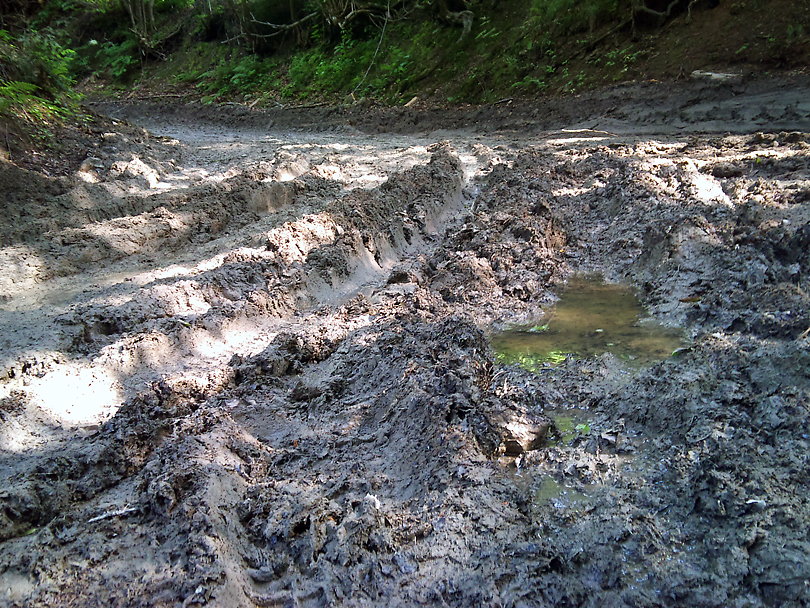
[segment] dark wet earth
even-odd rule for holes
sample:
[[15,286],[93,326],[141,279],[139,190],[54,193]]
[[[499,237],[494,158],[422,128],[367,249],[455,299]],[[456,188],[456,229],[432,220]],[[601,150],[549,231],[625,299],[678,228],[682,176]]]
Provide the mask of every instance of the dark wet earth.
[[[297,131],[283,122],[259,125],[247,110],[215,117],[190,110],[159,116],[134,107],[131,113],[163,137],[152,137],[121,121],[100,135],[91,160],[71,178],[52,179],[2,164],[0,178],[15,206],[2,225],[2,379],[0,390],[0,605],[17,607],[96,606],[218,606],[789,607],[810,605],[809,404],[810,400],[810,127],[796,102],[791,115],[756,84],[732,92],[684,87],[683,96],[649,85],[609,93],[611,104],[626,94],[626,106],[588,118],[583,100],[583,116],[537,133],[500,131],[497,119],[473,129],[406,136],[369,135],[351,127]],[[790,81],[786,99],[807,99],[805,83]],[[630,132],[632,109],[647,108],[637,132]],[[623,121],[622,133],[592,126],[604,120]],[[597,274],[608,283],[584,283],[577,277]],[[663,116],[663,98],[681,109]]]

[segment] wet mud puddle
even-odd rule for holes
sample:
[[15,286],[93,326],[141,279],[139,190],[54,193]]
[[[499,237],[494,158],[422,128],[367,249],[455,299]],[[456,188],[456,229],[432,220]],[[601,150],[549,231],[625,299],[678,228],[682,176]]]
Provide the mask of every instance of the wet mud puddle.
[[533,502],[539,506],[547,504],[557,509],[584,507],[588,506],[591,500],[589,496],[573,487],[560,482],[551,477],[544,477],[539,483],[533,493]]
[[662,326],[646,316],[646,312],[631,289],[623,285],[607,284],[600,277],[588,275],[573,278],[555,306],[535,325],[515,327],[493,334],[491,340],[499,363],[517,364],[533,372],[561,363],[568,357],[585,358],[609,352],[635,366],[643,366],[668,357],[685,344],[681,330]]
[[[533,466],[525,467],[521,461],[523,457],[514,458],[502,457],[500,462],[515,485],[523,491],[534,508],[539,509],[549,506],[555,509],[585,509],[593,502],[589,491],[596,488],[597,484],[587,485],[558,479],[553,476],[533,471]],[[591,414],[588,410],[576,408],[548,409],[543,412],[552,420],[552,427],[544,444],[545,448],[557,447],[564,449],[570,447],[579,439],[591,433],[590,422]]]
[[[517,364],[531,371],[550,369],[570,357],[581,359],[596,356],[609,352],[627,363],[630,368],[639,368],[670,356],[685,344],[681,330],[662,326],[650,318],[630,287],[607,283],[599,275],[578,275],[570,281],[557,303],[536,324],[516,327],[493,335],[491,339],[499,361],[508,364]],[[555,510],[587,510],[593,502],[593,492],[600,491],[601,483],[586,484],[533,470],[530,465],[524,472],[519,462],[505,462],[507,466],[516,468],[512,475],[539,514],[549,507]],[[591,426],[593,413],[585,409],[570,407],[543,411],[553,424],[543,447],[567,450],[593,433]],[[619,437],[611,432],[601,432],[602,439],[617,444]]]

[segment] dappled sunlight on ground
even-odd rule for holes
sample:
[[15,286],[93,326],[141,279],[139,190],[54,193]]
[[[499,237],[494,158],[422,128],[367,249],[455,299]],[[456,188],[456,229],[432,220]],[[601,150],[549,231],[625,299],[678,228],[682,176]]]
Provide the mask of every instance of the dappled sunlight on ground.
[[100,424],[113,415],[122,403],[122,395],[117,378],[91,365],[74,364],[64,365],[40,378],[32,379],[26,388],[32,402],[53,417],[55,421],[66,427],[77,425]]
[[[791,569],[767,562],[808,519],[794,489],[803,439],[800,418],[806,372],[800,354],[807,318],[804,259],[808,162],[805,137],[622,135],[582,128],[479,135],[457,131],[411,137],[365,135],[349,128],[328,133],[151,122],[174,140],[122,153],[117,166],[100,157],[72,192],[47,199],[57,214],[13,235],[16,241],[0,252],[37,266],[7,279],[13,288],[0,303],[4,368],[0,391],[0,459],[6,465],[0,490],[1,578],[23,602],[68,589],[78,598],[94,593],[112,606],[136,596],[155,605],[211,603],[320,606],[327,603],[493,605],[522,603],[644,605],[712,586],[754,597],[756,581],[785,580]],[[692,341],[632,370],[601,350],[531,372],[496,361],[485,331],[532,319],[558,297],[573,271],[595,271],[632,286],[657,320],[683,325]],[[33,553],[42,591],[13,576],[12,557]],[[773,525],[762,496],[783,502],[791,526]],[[739,531],[752,524],[772,535],[749,544]],[[601,336],[620,313],[609,312],[593,331]],[[732,571],[743,555],[749,574]]]

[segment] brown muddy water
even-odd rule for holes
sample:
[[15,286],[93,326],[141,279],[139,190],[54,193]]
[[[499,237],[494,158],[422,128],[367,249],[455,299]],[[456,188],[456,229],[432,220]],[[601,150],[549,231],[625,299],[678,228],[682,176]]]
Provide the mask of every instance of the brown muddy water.
[[547,477],[542,479],[534,493],[533,499],[535,503],[543,504],[549,503],[556,508],[573,508],[585,506],[589,503],[589,497],[584,493],[571,486],[566,485],[557,481],[551,477]]
[[685,344],[681,330],[663,326],[650,319],[632,289],[623,285],[605,283],[600,276],[586,275],[573,277],[555,306],[535,324],[510,328],[492,335],[492,344],[500,363],[517,364],[531,371],[537,371],[547,366],[562,363],[567,357],[584,358],[609,352],[634,365],[642,366],[668,357]]

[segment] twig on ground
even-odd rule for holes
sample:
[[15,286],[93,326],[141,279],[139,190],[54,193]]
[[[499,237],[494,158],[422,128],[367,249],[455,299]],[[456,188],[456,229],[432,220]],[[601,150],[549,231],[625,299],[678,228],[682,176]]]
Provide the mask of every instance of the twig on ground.
[[106,512],[87,520],[87,523],[92,523],[106,519],[128,515],[128,514],[141,511],[139,507],[131,507],[125,506],[123,508]]
[[306,109],[326,106],[330,102],[320,102],[316,103],[294,106],[289,106],[288,110],[289,109]]

